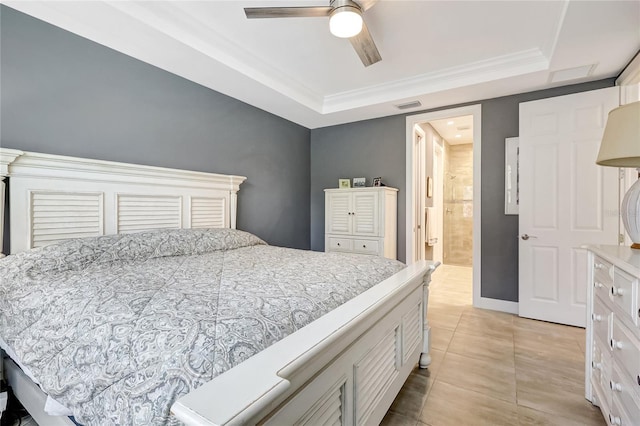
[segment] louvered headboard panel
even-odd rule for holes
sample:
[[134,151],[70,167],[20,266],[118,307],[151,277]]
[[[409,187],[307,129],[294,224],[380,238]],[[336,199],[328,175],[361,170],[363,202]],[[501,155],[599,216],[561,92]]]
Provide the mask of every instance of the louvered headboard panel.
[[189,228],[236,227],[237,191],[246,177],[198,172],[17,151],[0,148],[0,173],[10,177],[10,230],[11,252],[15,253],[70,238],[134,232],[164,228]]

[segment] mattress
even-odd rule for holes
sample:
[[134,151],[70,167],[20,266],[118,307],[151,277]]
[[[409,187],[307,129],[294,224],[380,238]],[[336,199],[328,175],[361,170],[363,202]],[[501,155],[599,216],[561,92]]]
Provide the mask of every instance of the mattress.
[[[0,336],[0,349],[4,350],[7,356],[13,360],[13,361],[22,371],[35,385],[39,386],[40,384],[28,368],[21,361],[18,355],[13,350]],[[54,416],[71,416],[73,414],[68,408],[61,404],[53,398],[47,395],[44,407],[44,411],[48,414]],[[1,358],[0,362],[2,362]]]
[[47,394],[72,411],[77,421],[87,425],[116,424],[173,424],[169,409],[176,399],[316,319],[405,267],[400,262],[372,256],[312,252],[269,246],[252,234],[228,229],[211,230],[174,230],[71,240],[0,259],[0,332],[2,339]]

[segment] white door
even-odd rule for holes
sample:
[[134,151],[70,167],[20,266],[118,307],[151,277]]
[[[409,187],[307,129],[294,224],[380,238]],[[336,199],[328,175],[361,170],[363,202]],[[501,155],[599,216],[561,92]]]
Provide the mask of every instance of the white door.
[[434,152],[433,173],[434,177],[433,186],[433,202],[436,224],[436,232],[437,242],[433,247],[433,260],[436,261],[443,262],[443,247],[444,235],[443,214],[444,204],[443,200],[444,188],[444,183],[443,179],[444,175],[443,169],[444,165],[443,158],[443,148],[439,143],[438,139],[434,138],[433,142]]
[[414,187],[414,224],[413,228],[414,232],[414,253],[413,258],[414,262],[425,259],[425,242],[425,196],[425,170],[426,166],[425,149],[425,136],[422,130],[416,126],[414,129],[413,160],[414,164],[413,167],[414,173],[413,177]]
[[326,233],[335,234],[352,234],[352,228],[351,214],[352,210],[352,192],[345,190],[345,193],[328,192],[326,201],[327,205]]
[[585,244],[618,244],[618,168],[596,166],[595,162],[608,113],[620,103],[618,87],[604,89],[520,104],[520,136],[519,179],[520,185],[519,230],[519,316],[584,327],[586,323],[586,302],[587,270],[586,251],[580,247]]
[[353,228],[353,235],[374,236],[379,236],[378,191],[369,191],[361,192],[357,191],[353,193],[353,208],[352,212]]

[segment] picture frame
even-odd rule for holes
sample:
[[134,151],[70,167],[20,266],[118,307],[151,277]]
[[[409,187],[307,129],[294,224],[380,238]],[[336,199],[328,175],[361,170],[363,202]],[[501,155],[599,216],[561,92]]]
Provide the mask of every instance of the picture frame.
[[382,185],[382,178],[380,177],[376,177],[374,178],[373,179],[373,187],[381,187]]
[[350,179],[346,178],[348,179],[339,179],[339,181],[338,188],[345,189],[347,189],[351,187],[351,183]]
[[353,186],[354,188],[361,187],[365,187],[366,185],[366,178],[362,177],[357,177],[359,178],[353,178]]
[[505,138],[505,215],[519,215],[519,137]]

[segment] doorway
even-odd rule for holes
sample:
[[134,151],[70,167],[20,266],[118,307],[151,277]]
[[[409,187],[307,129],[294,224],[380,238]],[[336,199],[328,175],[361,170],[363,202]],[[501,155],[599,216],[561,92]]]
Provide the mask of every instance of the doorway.
[[[407,117],[407,218],[406,246],[407,252],[407,262],[423,259],[432,259],[446,264],[452,261],[450,256],[458,254],[452,243],[468,248],[467,263],[472,270],[473,305],[479,307],[506,310],[493,304],[493,299],[481,298],[481,258],[480,247],[481,229],[480,225],[481,207],[480,193],[481,105],[463,107],[415,115]],[[467,144],[456,144],[456,136],[459,132],[447,137],[453,140],[453,145],[434,127],[442,123],[457,130],[456,118],[467,117],[469,125],[468,133],[471,144],[466,147],[466,165],[451,165],[448,161],[458,153],[449,152],[451,146],[462,146]],[[467,239],[457,238],[454,213],[469,221],[470,232]],[[418,161],[415,156],[422,157],[416,138],[417,129],[424,134],[426,155],[424,162]],[[429,217],[433,217],[432,222],[441,225],[435,230],[429,228]],[[416,242],[421,240],[424,234],[424,252]],[[463,179],[462,168],[468,175],[468,180]],[[424,175],[418,170],[424,165]],[[425,180],[417,181],[421,176],[426,176]],[[450,220],[449,232],[445,224]],[[433,210],[426,210],[427,206]]]

